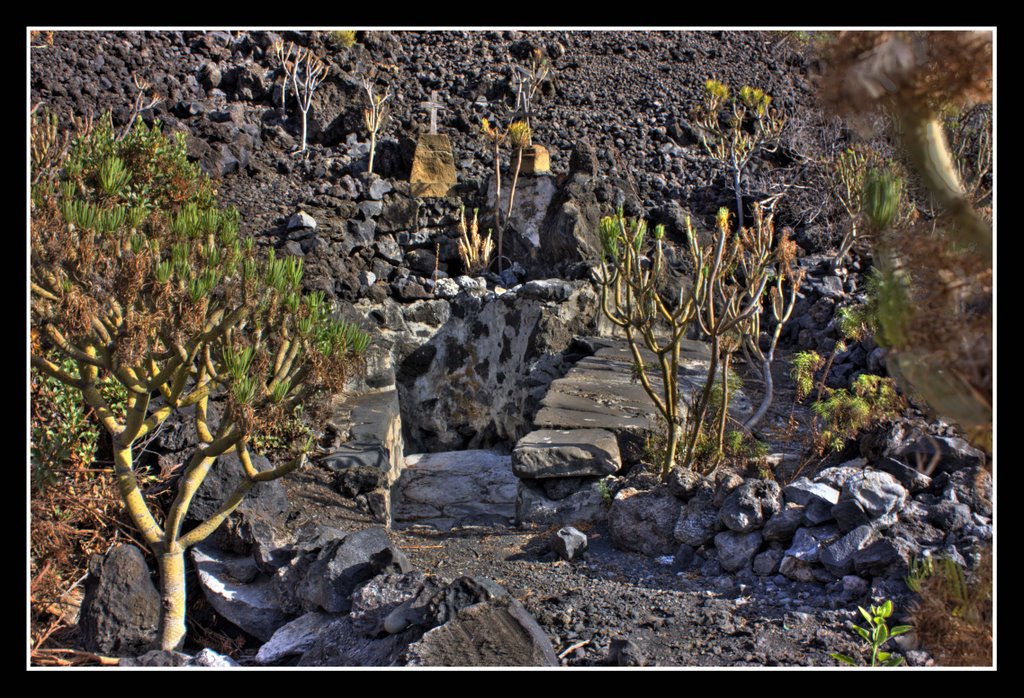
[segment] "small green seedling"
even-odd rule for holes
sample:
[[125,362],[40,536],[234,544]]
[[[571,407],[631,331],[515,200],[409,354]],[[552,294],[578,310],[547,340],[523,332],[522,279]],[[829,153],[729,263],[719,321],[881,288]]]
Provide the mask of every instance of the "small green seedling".
[[[890,629],[886,620],[891,616],[893,608],[891,600],[887,600],[879,606],[871,606],[870,611],[858,606],[860,612],[868,622],[869,629],[854,625],[854,629],[871,647],[871,667],[880,666],[893,667],[903,664],[903,658],[881,650],[882,646],[890,639],[910,631],[913,627],[906,625],[896,626]],[[858,662],[849,656],[837,653],[830,653],[831,657],[843,663],[856,666]]]

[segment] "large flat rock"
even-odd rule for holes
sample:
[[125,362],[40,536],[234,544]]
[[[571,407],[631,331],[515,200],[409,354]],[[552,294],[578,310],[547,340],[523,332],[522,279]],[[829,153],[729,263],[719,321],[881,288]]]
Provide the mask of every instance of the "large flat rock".
[[[553,381],[533,424],[540,429],[606,429],[618,435],[660,430],[657,410],[638,379],[634,377],[634,360],[628,345],[624,339],[606,338],[589,338],[590,342],[599,347],[594,355],[582,359],[562,378]],[[683,403],[680,408],[685,410],[686,399],[703,386],[709,359],[709,348],[703,343],[685,340],[682,347],[679,382]],[[661,391],[662,381],[655,355],[643,348],[646,372],[655,389]],[[730,411],[738,420],[750,413],[752,405],[746,396],[738,391],[731,400]]]
[[487,450],[466,450],[466,451],[414,454],[405,457],[405,468],[392,490],[393,520],[396,525],[410,525],[416,523],[447,529],[457,525],[511,523],[514,519],[518,479],[512,472],[511,457]]
[[517,477],[539,479],[543,478],[601,476],[617,472],[621,467],[621,458],[615,435],[611,431],[600,429],[551,430],[544,429],[532,432],[520,439],[512,453],[512,470]]

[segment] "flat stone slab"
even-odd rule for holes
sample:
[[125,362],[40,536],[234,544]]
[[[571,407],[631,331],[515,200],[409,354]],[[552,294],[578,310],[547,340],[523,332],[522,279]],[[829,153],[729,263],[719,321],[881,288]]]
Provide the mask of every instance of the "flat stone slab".
[[[627,342],[622,338],[587,338],[590,343],[599,347],[594,355],[582,359],[562,378],[553,381],[534,421],[535,427],[542,429],[605,429],[619,434],[660,430],[658,412],[639,380],[634,377],[634,361]],[[679,382],[683,403],[679,408],[685,411],[685,402],[693,392],[702,388],[710,357],[708,347],[703,343],[685,339],[682,346]],[[752,403],[740,390],[730,400],[730,415],[741,421],[752,412]],[[661,379],[655,355],[642,348],[647,373],[655,390],[661,390]]]
[[621,459],[616,438],[612,432],[602,429],[553,430],[544,429],[532,432],[520,439],[512,453],[512,470],[517,477],[535,479],[561,477],[603,476],[617,472],[621,467]]
[[201,544],[192,548],[192,555],[200,585],[210,605],[222,616],[243,630],[263,641],[268,641],[280,627],[289,620],[289,616],[280,606],[270,578],[262,577],[242,584],[231,575],[232,564],[243,557],[223,553],[211,546]]
[[422,134],[418,142],[414,154],[410,178],[412,196],[417,197],[444,197],[456,183],[457,175],[451,143],[446,134]]
[[519,479],[512,473],[511,456],[487,450],[467,450],[461,451],[406,455],[404,469],[392,489],[393,522],[397,525],[422,524],[444,529],[457,525],[474,525],[500,523],[510,524],[515,518],[515,505]]

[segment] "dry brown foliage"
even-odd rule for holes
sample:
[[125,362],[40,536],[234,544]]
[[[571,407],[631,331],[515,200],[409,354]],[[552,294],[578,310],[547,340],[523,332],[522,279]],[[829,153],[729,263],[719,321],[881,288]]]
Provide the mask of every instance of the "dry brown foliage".
[[991,666],[993,661],[992,648],[992,557],[990,549],[984,554],[978,567],[964,580],[937,562],[935,573],[921,582],[921,598],[912,611],[912,624],[920,644],[930,652],[940,666]]

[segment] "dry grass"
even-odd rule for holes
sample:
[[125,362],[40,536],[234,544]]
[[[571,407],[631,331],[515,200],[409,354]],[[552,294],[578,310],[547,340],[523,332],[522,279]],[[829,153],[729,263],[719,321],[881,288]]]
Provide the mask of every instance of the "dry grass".
[[935,573],[921,582],[921,598],[912,611],[912,624],[919,641],[934,657],[940,666],[992,666],[992,558],[990,549],[984,554],[980,563],[965,579],[962,572],[956,571],[954,562],[936,563]]

